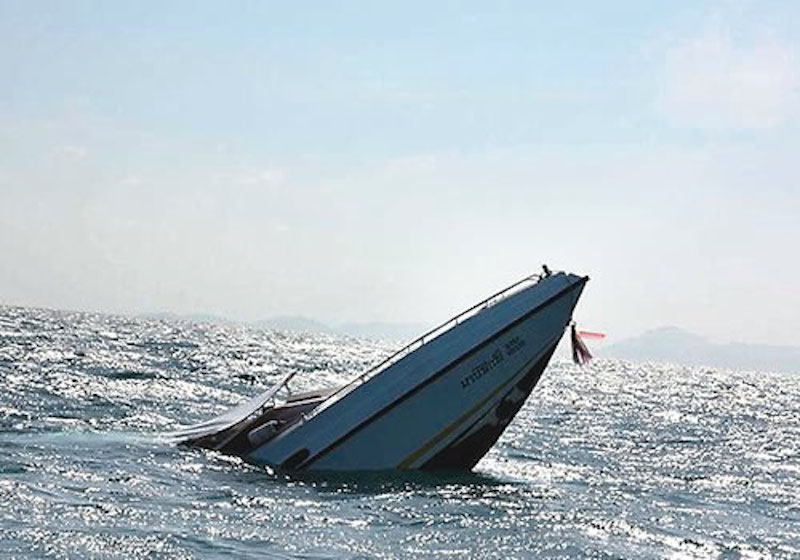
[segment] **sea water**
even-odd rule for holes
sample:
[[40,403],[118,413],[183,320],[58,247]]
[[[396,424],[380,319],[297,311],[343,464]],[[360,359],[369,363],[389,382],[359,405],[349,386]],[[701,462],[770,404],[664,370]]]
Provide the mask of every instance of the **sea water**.
[[800,558],[800,376],[599,360],[583,369],[556,359],[500,441],[470,474],[391,473],[327,475],[286,475],[214,452],[174,447],[158,439],[163,432],[208,418],[261,391],[289,371],[298,371],[293,390],[337,385],[391,352],[391,344],[322,335],[281,333],[238,327],[0,306],[0,557],[19,558],[640,558]]

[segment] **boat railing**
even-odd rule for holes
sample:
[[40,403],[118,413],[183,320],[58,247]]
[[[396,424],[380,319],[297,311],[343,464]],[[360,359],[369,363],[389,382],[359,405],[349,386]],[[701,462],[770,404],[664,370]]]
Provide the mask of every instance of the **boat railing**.
[[536,284],[546,275],[535,274],[526,277],[510,285],[449,319],[443,323],[433,328],[404,346],[377,364],[358,375],[329,395],[325,401],[307,415],[304,419],[308,419],[316,415],[350,391],[355,385],[364,383],[382,371],[393,365],[408,355],[471,317],[492,306],[530,285]]

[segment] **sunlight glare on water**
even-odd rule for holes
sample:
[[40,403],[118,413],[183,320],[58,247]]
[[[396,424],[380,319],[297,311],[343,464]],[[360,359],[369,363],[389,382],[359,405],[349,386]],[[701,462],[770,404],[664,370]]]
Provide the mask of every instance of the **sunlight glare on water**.
[[391,352],[389,344],[323,335],[281,333],[234,327],[0,306],[0,446],[0,552],[9,557],[330,558],[459,557],[516,558],[563,557],[800,558],[800,376],[599,360],[583,370],[564,362],[554,361],[504,436],[471,474],[395,473],[331,475],[284,475],[213,452],[175,448],[158,440],[160,433],[205,419],[261,391],[289,371],[298,371],[294,390],[336,385]]

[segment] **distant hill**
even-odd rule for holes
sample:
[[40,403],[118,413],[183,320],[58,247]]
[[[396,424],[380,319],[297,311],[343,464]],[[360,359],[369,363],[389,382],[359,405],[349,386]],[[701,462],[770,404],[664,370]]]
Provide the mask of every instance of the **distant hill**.
[[153,312],[136,315],[142,319],[176,321],[187,321],[220,325],[245,325],[250,327],[273,330],[330,334],[400,342],[411,341],[429,330],[430,326],[422,323],[366,322],[354,322],[344,323],[332,326],[317,320],[302,316],[279,316],[252,322],[241,322],[210,314],[197,313],[189,314],[181,314],[170,312]]
[[135,316],[145,319],[152,320],[181,321],[189,321],[197,323],[205,323],[221,325],[228,325],[235,324],[235,321],[219,316],[210,314],[202,313],[180,314],[172,312],[153,312],[149,313],[142,313]]
[[331,327],[321,322],[301,316],[279,316],[251,323],[252,326],[259,328],[300,332],[308,332],[332,334],[334,331]]
[[740,343],[720,344],[711,343],[702,337],[676,327],[664,327],[648,331],[639,336],[621,341],[597,352],[598,356],[636,361],[658,361],[697,366],[711,366],[762,371],[800,372],[800,347],[751,344]]
[[420,323],[402,323],[380,322],[365,322],[361,323],[346,323],[335,328],[338,333],[357,337],[374,338],[399,341],[410,341],[420,336],[430,329],[430,326]]
[[315,320],[300,316],[281,316],[251,323],[256,327],[261,328],[302,332],[310,332],[343,335],[365,338],[371,338],[398,341],[411,340],[424,333],[427,329],[426,325],[417,323],[365,322],[353,322],[332,326]]

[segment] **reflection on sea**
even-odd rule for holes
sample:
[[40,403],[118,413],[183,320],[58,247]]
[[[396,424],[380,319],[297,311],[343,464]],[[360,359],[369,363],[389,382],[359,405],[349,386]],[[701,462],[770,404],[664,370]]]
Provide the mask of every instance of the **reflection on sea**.
[[171,447],[159,441],[157,434],[207,418],[260,391],[289,370],[299,370],[295,391],[336,384],[393,350],[391,345],[332,336],[269,332],[231,327],[0,306],[0,555],[25,556],[129,558],[146,556],[178,558],[245,557],[556,557],[792,557],[800,554],[800,376],[773,373],[741,372],[600,360],[583,370],[556,360],[504,436],[473,473],[389,473],[297,474],[278,473],[216,453]]

